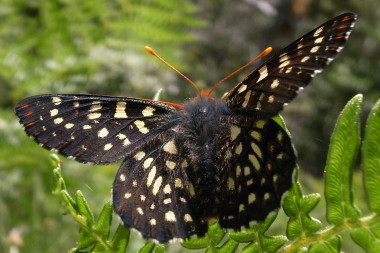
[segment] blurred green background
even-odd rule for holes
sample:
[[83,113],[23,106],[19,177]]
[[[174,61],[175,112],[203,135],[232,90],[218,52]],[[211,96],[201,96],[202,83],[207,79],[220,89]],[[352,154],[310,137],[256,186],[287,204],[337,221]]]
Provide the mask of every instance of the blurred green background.
[[[352,11],[359,15],[357,25],[346,46],[336,61],[291,103],[282,113],[291,131],[301,167],[301,182],[307,182],[307,190],[322,193],[322,176],[330,135],[337,115],[347,101],[356,93],[364,93],[366,112],[380,96],[380,47],[380,4],[378,0],[327,1],[307,0],[247,0],[243,1],[177,0],[98,0],[86,1],[64,0],[1,0],[0,9],[0,252],[8,252],[12,249],[22,252],[66,252],[75,245],[78,227],[70,217],[61,215],[59,200],[51,194],[52,186],[52,174],[48,156],[49,152],[42,149],[26,136],[13,113],[16,103],[27,96],[48,93],[85,93],[152,98],[158,89],[163,89],[161,100],[180,103],[196,95],[195,90],[175,73],[145,51],[144,46],[149,45],[168,61],[191,78],[200,88],[208,89],[219,80],[253,58],[268,46],[272,46],[275,52],[325,21],[345,11]],[[110,189],[119,164],[104,166],[90,166],[63,159],[63,172],[69,189],[81,189],[95,212],[99,212],[103,204],[110,199]],[[251,66],[221,85],[213,95],[218,98],[251,71]],[[130,251],[134,251],[142,245],[141,241],[131,246]],[[316,217],[323,217],[323,205],[319,213]]]

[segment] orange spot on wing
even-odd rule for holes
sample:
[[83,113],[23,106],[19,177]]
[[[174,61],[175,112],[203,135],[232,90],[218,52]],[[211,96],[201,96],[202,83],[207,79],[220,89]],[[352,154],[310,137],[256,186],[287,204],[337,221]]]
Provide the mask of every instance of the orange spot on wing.
[[348,21],[352,19],[351,18],[350,16],[347,16],[342,18],[342,22]]
[[27,117],[32,115],[34,112],[32,111],[28,111],[30,112],[25,113],[23,116]]
[[31,126],[32,126],[36,123],[33,121],[29,121],[31,122],[28,122],[24,125],[28,127]]

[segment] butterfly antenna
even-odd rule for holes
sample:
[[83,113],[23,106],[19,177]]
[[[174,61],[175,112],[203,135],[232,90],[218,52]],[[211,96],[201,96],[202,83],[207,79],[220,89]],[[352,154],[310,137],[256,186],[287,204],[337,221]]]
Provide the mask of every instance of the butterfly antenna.
[[255,58],[243,66],[236,70],[219,81],[209,90],[208,91],[206,95],[209,96],[220,84],[244,69],[249,66],[254,62],[270,53],[272,51],[272,47],[268,47],[263,51]]
[[147,46],[145,46],[145,50],[149,53],[156,57],[160,60],[166,65],[172,69],[177,73],[183,78],[187,81],[194,87],[198,94],[200,93],[200,91],[199,89],[193,81],[192,81],[186,76],[174,67],[171,65],[161,57],[151,48]]

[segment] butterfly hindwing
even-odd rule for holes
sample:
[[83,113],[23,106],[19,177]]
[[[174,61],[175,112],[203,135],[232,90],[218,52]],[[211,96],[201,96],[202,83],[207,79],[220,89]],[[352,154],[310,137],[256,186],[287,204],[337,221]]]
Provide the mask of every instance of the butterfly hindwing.
[[207,225],[200,217],[200,211],[197,207],[197,200],[191,180],[187,176],[189,171],[192,171],[191,165],[186,157],[185,151],[181,145],[176,140],[169,130],[144,146],[140,149],[145,151],[137,151],[132,157],[125,159],[120,168],[115,179],[113,187],[113,204],[116,212],[127,226],[138,230],[144,237],[153,238],[159,242],[166,242],[170,240],[181,239],[187,238],[194,234],[202,236],[207,232]]
[[297,94],[298,90],[304,88],[316,74],[322,72],[325,66],[334,59],[337,54],[343,47],[351,31],[356,20],[356,15],[351,13],[345,13],[321,25],[286,47],[250,74],[227,94],[223,97],[232,109],[251,109],[264,112],[273,117],[283,109],[284,104],[289,103]]
[[232,152],[232,154],[224,154],[228,161],[229,169],[224,181],[223,190],[224,202],[220,217],[220,225],[225,228],[230,228],[236,230],[247,227],[254,221],[261,221],[265,219],[270,212],[280,207],[281,200],[283,193],[289,189],[292,183],[292,177],[296,159],[290,139],[284,130],[273,120],[269,118],[255,119],[243,117],[238,119],[231,125],[230,136],[230,140],[227,142],[229,147],[227,152]]
[[156,127],[163,115],[176,110],[173,106],[161,103],[138,99],[88,95],[41,95],[27,98],[19,103],[16,109],[16,113],[29,136],[46,148],[51,150],[55,150],[66,156],[83,162],[96,163],[107,163],[116,161],[126,156],[139,146],[142,141],[152,138],[167,126]]

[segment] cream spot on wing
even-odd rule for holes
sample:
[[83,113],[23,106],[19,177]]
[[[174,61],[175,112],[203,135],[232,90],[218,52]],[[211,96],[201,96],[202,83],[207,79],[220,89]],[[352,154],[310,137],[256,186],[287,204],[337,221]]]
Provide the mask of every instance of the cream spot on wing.
[[151,226],[153,226],[157,224],[156,219],[152,218],[152,220],[151,218],[149,222]]
[[282,68],[290,64],[290,61],[288,60],[286,61],[285,61],[279,65],[279,68]]
[[249,155],[248,158],[254,167],[257,171],[260,171],[260,164],[258,160],[255,155]]
[[147,182],[147,186],[149,187],[151,185],[156,174],[156,168],[157,167],[153,166],[148,175]]
[[67,129],[71,129],[74,125],[73,123],[68,123],[66,124],[65,125],[66,130]]
[[288,60],[289,59],[288,55],[284,54],[280,57],[280,58],[279,62],[283,62]]
[[251,133],[251,136],[256,140],[261,141],[262,135],[261,137],[261,133],[255,130],[254,129]]
[[107,143],[106,145],[105,143],[104,150],[106,151],[110,150],[113,146],[111,143]]
[[139,120],[135,120],[134,123],[135,125],[141,133],[145,134],[149,132],[149,131],[145,126],[145,125],[144,121]]
[[57,124],[59,124],[63,122],[63,118],[61,117],[54,119],[54,123]]
[[87,118],[90,119],[96,119],[101,117],[101,113],[91,113],[87,115]]
[[311,58],[308,56],[306,56],[302,58],[301,61],[301,62],[305,62],[309,60]]
[[155,110],[156,109],[150,106],[148,106],[142,111],[142,115],[146,117],[151,116],[152,116]]
[[274,89],[278,87],[279,85],[279,80],[278,79],[274,79],[271,85],[269,86],[273,89]]
[[102,107],[100,103],[102,102],[100,101],[96,100],[92,102],[92,105],[89,110],[91,112],[97,111],[101,109]]
[[143,166],[145,169],[149,168],[152,162],[153,162],[153,158],[149,157],[151,158],[148,158],[144,161]]
[[229,177],[228,180],[227,187],[228,185],[228,190],[234,190],[235,188],[235,180],[231,177]]
[[251,204],[254,202],[255,202],[256,198],[256,195],[254,193],[250,193],[248,196],[248,203]]
[[191,196],[195,196],[195,192],[193,184],[190,183],[189,186],[189,192]]
[[126,110],[126,102],[117,102],[115,111],[114,116],[116,118],[128,118],[128,117],[125,110]]
[[170,211],[169,211],[165,213],[165,220],[171,222],[175,222],[176,220],[176,218],[174,212]]
[[238,92],[239,93],[240,93],[246,90],[247,89],[247,85],[243,84],[239,87]]
[[136,160],[140,160],[145,156],[145,152],[141,151],[140,151],[136,153],[134,157]]
[[171,188],[169,184],[166,184],[163,190],[165,194],[170,194],[172,192]]
[[250,100],[251,96],[251,92],[252,93],[250,89],[246,94],[244,98],[244,102],[242,103],[242,107],[243,107],[245,108],[248,104]]
[[55,105],[60,105],[62,100],[61,99],[60,97],[53,97],[51,98],[53,103],[55,103]]
[[144,213],[141,207],[137,207],[139,208],[136,208],[136,211],[141,215],[145,214]]
[[168,159],[165,163],[168,168],[172,170],[175,168],[176,164],[175,162],[169,160]]
[[153,195],[156,195],[158,192],[161,186],[162,182],[162,176],[160,176],[155,180],[152,191]]
[[316,53],[319,49],[321,47],[317,46],[315,46],[309,51],[312,53]]
[[180,178],[176,178],[175,181],[175,188],[183,188],[183,184],[181,179]]
[[238,155],[240,155],[242,151],[243,147],[242,148],[242,143],[238,143],[240,144],[235,148],[235,153]]
[[317,36],[323,31],[324,27],[323,26],[319,28],[314,32],[313,36]]
[[102,129],[98,131],[98,136],[99,138],[103,138],[107,136],[108,136],[109,132],[107,129],[108,128],[103,127],[105,128],[102,128]]
[[266,66],[263,66],[263,67],[259,69],[259,72],[260,76],[258,80],[256,81],[259,82],[263,79],[268,76],[268,70]]
[[193,221],[190,215],[191,214],[185,214],[184,217],[184,221],[187,222],[192,222]]
[[50,112],[50,116],[53,117],[57,115],[59,111],[57,110],[59,109],[52,109]]
[[263,158],[262,155],[261,149],[259,147],[256,143],[252,142],[251,141],[251,146],[253,150],[253,151],[258,157],[262,159]]
[[319,44],[323,41],[323,37],[319,37],[321,38],[317,38],[314,42],[315,44]]
[[241,128],[235,125],[232,125],[230,128],[230,137],[231,141],[234,141],[241,132]]
[[177,154],[178,152],[177,148],[175,144],[174,140],[172,140],[168,142],[163,146],[163,150],[168,153],[173,154]]
[[266,122],[267,121],[262,120],[258,120],[255,125],[257,128],[261,129],[265,126]]

